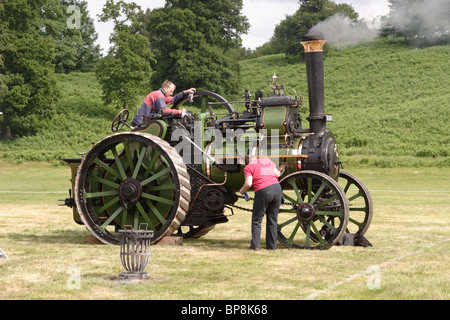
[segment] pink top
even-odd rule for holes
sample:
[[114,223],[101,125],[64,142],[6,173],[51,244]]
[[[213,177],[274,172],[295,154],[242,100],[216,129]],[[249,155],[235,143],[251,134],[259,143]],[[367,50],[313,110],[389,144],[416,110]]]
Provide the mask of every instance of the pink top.
[[244,169],[244,177],[252,176],[253,180],[253,184],[252,185],[255,192],[256,192],[268,186],[279,183],[278,178],[274,171],[277,168],[274,162],[267,158],[254,158]]

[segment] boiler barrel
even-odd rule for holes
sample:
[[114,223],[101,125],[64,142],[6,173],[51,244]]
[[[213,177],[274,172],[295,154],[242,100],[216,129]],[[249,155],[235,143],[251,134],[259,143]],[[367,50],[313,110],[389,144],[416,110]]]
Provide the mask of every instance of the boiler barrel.
[[[239,142],[225,142],[221,145],[216,142],[213,142],[206,146],[205,151],[210,157],[204,156],[202,168],[203,174],[216,183],[221,183],[225,181],[224,185],[230,192],[237,192],[243,184],[244,180],[245,154],[262,158],[266,157],[272,160],[277,166],[283,163],[287,164],[286,170],[284,171],[282,176],[301,170],[303,161],[307,156],[302,153],[303,143],[304,139],[298,137],[294,142],[292,147],[288,148],[283,145],[278,145],[267,146],[266,144],[255,141],[245,142],[245,148],[239,148]],[[216,160],[215,164],[212,158]],[[225,178],[225,172],[227,173]]]

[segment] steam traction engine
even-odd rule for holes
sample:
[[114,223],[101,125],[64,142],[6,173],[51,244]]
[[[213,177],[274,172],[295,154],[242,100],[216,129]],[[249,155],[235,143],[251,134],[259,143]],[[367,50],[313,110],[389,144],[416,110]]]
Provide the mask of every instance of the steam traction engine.
[[[327,116],[324,109],[323,38],[314,35],[304,40],[309,97],[310,114],[308,118],[310,128],[304,129],[299,111],[302,101],[296,97],[286,96],[274,78],[273,93],[264,98],[261,92],[256,93],[253,100],[246,90],[243,113],[236,112],[233,104],[217,94],[198,91],[192,98],[200,110],[198,114],[189,113],[180,118],[164,114],[156,114],[146,117],[142,126],[134,128],[127,123],[128,110],[123,110],[116,116],[111,127],[114,133],[98,142],[80,159],[63,159],[71,165],[73,198],[65,199],[65,204],[73,208],[74,221],[84,225],[93,235],[106,244],[119,244],[117,232],[127,226],[137,227],[144,222],[154,231],[154,243],[166,236],[181,234],[185,237],[199,237],[211,230],[216,224],[228,222],[225,212],[232,211],[239,197],[236,192],[243,183],[244,155],[272,158],[275,163],[287,163],[280,180],[285,200],[280,210],[278,221],[278,240],[284,245],[291,248],[327,249],[336,244],[345,232],[363,236],[370,224],[373,210],[370,194],[364,185],[354,176],[341,170],[336,141],[332,132],[326,129]],[[188,103],[187,98],[172,108],[179,108]],[[129,128],[130,132],[118,132],[125,126]]]

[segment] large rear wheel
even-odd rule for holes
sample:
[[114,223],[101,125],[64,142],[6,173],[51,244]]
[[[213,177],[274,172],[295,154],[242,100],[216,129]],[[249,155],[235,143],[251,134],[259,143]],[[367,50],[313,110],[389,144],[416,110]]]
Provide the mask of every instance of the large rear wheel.
[[153,243],[159,241],[162,237],[171,235],[176,231],[184,220],[189,208],[190,194],[189,174],[181,157],[167,142],[151,134],[136,132],[114,134],[105,138],[93,146],[86,154],[82,160],[76,176],[75,189],[75,200],[78,212],[83,222],[89,231],[102,242],[108,244],[120,244],[117,231],[128,226],[137,229],[141,223],[146,223],[150,229],[154,231]]

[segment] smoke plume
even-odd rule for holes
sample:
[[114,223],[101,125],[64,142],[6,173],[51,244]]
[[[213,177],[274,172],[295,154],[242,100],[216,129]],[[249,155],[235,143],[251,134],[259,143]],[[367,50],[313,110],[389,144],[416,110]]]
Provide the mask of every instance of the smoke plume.
[[427,37],[438,37],[450,35],[450,0],[417,0],[415,1],[398,1],[391,7],[391,11],[387,19],[387,25],[398,29],[402,32],[406,33],[410,36],[417,37],[429,36]]
[[361,20],[356,23],[341,14],[336,14],[319,23],[310,30],[310,32],[321,32],[329,44],[337,44],[339,48],[355,45],[357,42],[365,40],[372,40],[378,37],[378,30],[368,28],[367,23],[363,20]]

